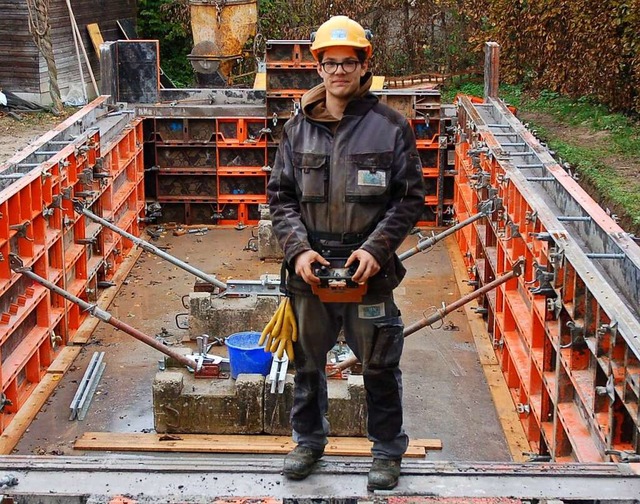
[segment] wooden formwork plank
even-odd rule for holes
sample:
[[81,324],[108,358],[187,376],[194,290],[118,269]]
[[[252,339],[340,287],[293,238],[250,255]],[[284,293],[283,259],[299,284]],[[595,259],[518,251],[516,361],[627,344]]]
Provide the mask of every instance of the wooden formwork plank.
[[[286,454],[294,448],[295,444],[289,436],[250,435],[177,434],[131,433],[87,432],[75,442],[74,448],[78,450],[119,451],[221,453],[264,454]],[[370,456],[372,443],[365,438],[345,437],[330,437],[325,448],[325,455]],[[411,440],[405,456],[415,458],[424,457],[427,449],[438,450],[442,448],[442,441],[435,439],[425,439],[421,440]]]
[[[531,451],[524,429],[517,413],[509,390],[504,379],[501,368],[494,351],[490,336],[487,331],[484,321],[481,316],[473,312],[469,304],[464,306],[465,312],[473,337],[476,348],[489,388],[496,411],[504,433],[507,444],[513,460],[517,462],[527,461],[527,457],[523,453]],[[458,287],[461,293],[465,293],[468,289],[468,285],[464,283],[468,279],[467,272],[462,256],[456,242],[455,237],[451,236],[445,240],[451,262]]]
[[[142,252],[142,248],[133,248],[130,252],[125,260],[119,265],[118,269],[114,275],[112,280],[116,285],[104,291],[97,301],[97,306],[105,311],[108,308],[115,298],[123,282],[126,278],[135,264]],[[87,343],[100,320],[95,317],[87,317],[73,336],[70,343],[81,345]]]
[[73,362],[80,352],[83,347],[75,346],[66,346],[60,350],[59,354],[49,367],[47,371],[49,373],[60,374],[64,374],[71,366]]
[[5,455],[10,454],[20,439],[58,384],[62,374],[46,373],[24,405],[21,407],[7,427],[0,436],[0,454]]

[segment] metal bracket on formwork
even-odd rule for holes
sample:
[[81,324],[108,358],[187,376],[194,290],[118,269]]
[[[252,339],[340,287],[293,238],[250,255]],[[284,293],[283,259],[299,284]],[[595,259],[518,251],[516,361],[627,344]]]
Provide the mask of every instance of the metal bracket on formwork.
[[61,194],[57,194],[52,197],[52,202],[49,206],[48,208],[51,209],[55,208],[62,209],[63,209],[62,200],[63,202],[63,197]]
[[64,215],[63,220],[63,227],[66,229],[70,227],[74,224],[74,220],[70,218],[66,215]]
[[519,414],[529,415],[530,411],[530,405],[525,403],[517,403],[516,405],[516,409]]
[[42,168],[41,177],[43,180],[47,178],[52,177],[51,166],[43,166]]
[[75,241],[76,243],[86,245],[92,245],[96,243],[98,238],[98,236],[92,236],[94,237],[84,238],[77,238]]
[[505,187],[509,184],[510,180],[510,177],[504,174],[497,174],[496,177],[496,179],[499,185],[504,185]]
[[71,200],[72,186],[61,187],[61,192],[62,198],[66,200]]
[[92,169],[90,168],[85,168],[83,171],[78,174],[78,181],[84,185],[91,185],[94,179],[94,174]]
[[21,224],[11,225],[10,224],[9,229],[12,230],[17,231],[17,236],[21,238],[25,239],[29,241],[34,241],[32,237],[31,239],[27,234],[27,228],[31,225],[31,221],[26,221]]
[[574,321],[570,320],[565,324],[569,328],[570,336],[570,342],[564,345],[560,345],[560,348],[582,347],[586,344],[584,331],[584,327],[576,324]]
[[562,267],[564,260],[564,250],[559,247],[551,247],[549,250],[549,259],[555,269],[559,269]]
[[605,386],[596,386],[595,389],[597,395],[602,396],[607,395],[613,404],[615,400],[615,389],[614,378],[613,373],[609,374],[609,375]]
[[492,213],[497,210],[497,198],[491,198],[489,199],[478,202],[477,207],[478,211],[486,216],[490,215]]
[[105,367],[104,358],[105,352],[94,352],[94,353],[70,405],[71,412],[69,420],[84,420],[92,398],[94,394]]
[[92,199],[97,195],[97,191],[76,191],[74,194],[75,197],[83,199]]
[[537,211],[526,211],[525,214],[525,220],[527,223],[535,226],[536,223],[538,218],[538,214]]
[[481,170],[469,176],[469,181],[477,181],[475,184],[471,182],[469,183],[474,189],[478,190],[490,186],[491,177],[491,173]]
[[541,241],[545,241],[550,243],[554,241],[554,239],[551,233],[545,232],[541,232],[543,233],[529,233],[529,236]]
[[[510,220],[506,223],[505,228],[505,232],[504,230],[505,235],[503,239],[506,242],[510,241],[515,238],[521,237],[521,234],[519,230],[519,225],[514,222]],[[510,235],[506,236],[506,231],[507,227],[509,230],[509,234]]]
[[612,320],[607,324],[601,324],[597,331],[597,334],[600,338],[606,334],[610,334],[611,342],[610,341],[611,346],[615,346],[617,335],[617,330],[618,324],[616,320]]
[[560,315],[563,305],[562,301],[560,297],[554,298],[547,298],[547,310],[552,313],[554,320],[557,320]]
[[525,282],[525,285],[531,285],[538,282],[538,287],[530,289],[530,292],[535,295],[543,295],[547,297],[557,297],[557,294],[550,282],[554,279],[555,273],[546,271],[545,269],[536,262],[534,262],[533,267],[535,272],[533,281]]
[[0,393],[0,412],[4,411],[5,406],[10,406],[13,404],[11,400],[10,401],[4,393]]

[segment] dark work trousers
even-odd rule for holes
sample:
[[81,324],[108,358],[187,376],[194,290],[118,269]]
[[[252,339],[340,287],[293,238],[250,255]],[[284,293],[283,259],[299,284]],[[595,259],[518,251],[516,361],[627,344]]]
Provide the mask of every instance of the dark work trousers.
[[368,437],[373,442],[372,453],[375,458],[400,459],[408,447],[408,438],[403,429],[402,394],[402,382],[399,364],[404,341],[402,321],[391,294],[367,294],[360,303],[322,303],[316,295],[301,295],[295,294],[294,305],[299,334],[298,342],[294,343],[295,361],[295,378],[294,399],[291,415],[294,441],[303,446],[317,449],[325,446],[330,427],[326,417],[328,406],[326,372],[327,354],[335,344],[341,328],[344,327],[345,340],[362,364],[368,411]]

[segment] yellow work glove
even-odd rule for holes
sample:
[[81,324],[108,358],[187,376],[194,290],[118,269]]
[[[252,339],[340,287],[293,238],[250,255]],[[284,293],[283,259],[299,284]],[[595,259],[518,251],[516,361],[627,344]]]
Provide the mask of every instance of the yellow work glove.
[[293,342],[296,342],[298,337],[297,326],[290,299],[286,296],[281,302],[278,308],[271,319],[267,324],[261,334],[259,341],[259,345],[264,345],[265,351],[273,353],[278,358],[282,358],[285,351],[290,361],[294,361]]

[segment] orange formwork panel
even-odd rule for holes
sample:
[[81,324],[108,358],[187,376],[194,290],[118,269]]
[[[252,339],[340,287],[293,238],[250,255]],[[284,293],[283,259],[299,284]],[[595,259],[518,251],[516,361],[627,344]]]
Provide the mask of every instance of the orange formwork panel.
[[486,219],[459,231],[456,236],[471,276],[480,286],[504,271],[520,258],[525,259],[525,275],[500,287],[493,296],[486,296],[479,309],[486,314],[490,334],[516,409],[534,453],[553,460],[587,462],[621,460],[640,450],[639,406],[640,388],[640,345],[637,340],[640,329],[640,249],[571,178],[501,102],[490,98],[484,102],[458,97],[460,131],[457,138],[455,204],[458,217],[472,215],[481,201],[492,200],[494,212]]
[[[15,254],[36,273],[77,296],[87,300],[97,299],[100,280],[107,279],[122,259],[109,260],[113,252],[108,253],[102,229],[89,223],[74,211],[72,200],[109,210],[115,215],[125,207],[132,213],[124,222],[131,233],[138,234],[138,218],[144,212],[144,197],[141,123],[130,114],[124,114],[101,129],[100,124],[108,111],[105,97],[100,97],[20,152],[0,167],[0,383],[1,387],[0,432],[6,428],[40,381],[62,346],[66,345],[87,315],[76,306],[8,269],[10,255]],[[122,243],[119,253],[125,254],[132,244]],[[114,192],[114,184],[121,185]]]

